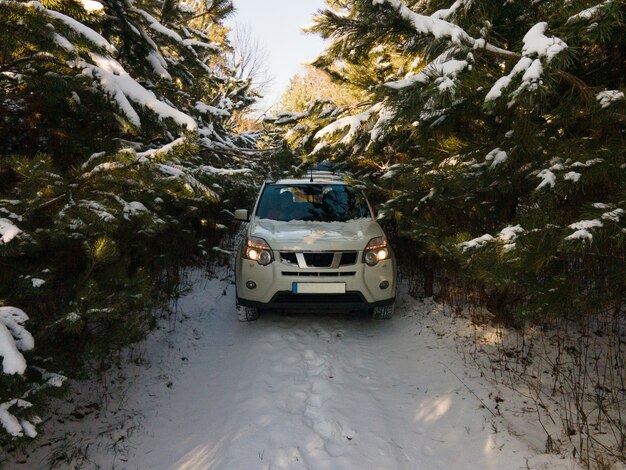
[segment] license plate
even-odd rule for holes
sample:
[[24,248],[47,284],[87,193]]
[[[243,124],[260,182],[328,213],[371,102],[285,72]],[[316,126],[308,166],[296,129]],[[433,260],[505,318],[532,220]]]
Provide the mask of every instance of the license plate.
[[323,282],[317,283],[311,283],[293,282],[292,287],[292,293],[297,294],[344,294],[346,291],[346,283],[334,283],[330,282],[324,283]]

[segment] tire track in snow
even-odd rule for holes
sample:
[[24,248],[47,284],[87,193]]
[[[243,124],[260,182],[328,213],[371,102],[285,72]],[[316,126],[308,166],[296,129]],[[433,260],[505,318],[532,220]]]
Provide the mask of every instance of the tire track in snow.
[[[371,380],[355,381],[356,377],[362,378],[364,365],[359,356],[363,350],[350,332],[348,342],[341,323],[331,318],[320,318],[313,315],[284,316],[272,313],[255,324],[242,325],[241,331],[252,332],[254,340],[241,371],[252,374],[241,380],[233,397],[240,405],[237,410],[232,410],[231,418],[222,429],[231,436],[218,452],[222,457],[219,464],[210,468],[253,468],[261,463],[262,468],[285,469],[309,468],[316,470],[360,467],[366,464],[372,468],[390,470],[398,468],[391,445],[377,437],[384,419],[381,412],[377,411],[379,405],[371,395]],[[246,422],[245,416],[262,417],[254,423]],[[329,322],[329,326],[323,328],[319,322]],[[350,321],[351,326],[358,326],[356,322]],[[246,449],[257,449],[253,453]]]
[[[138,377],[127,403],[144,414],[143,431],[132,436],[122,460],[101,446],[89,457],[103,468],[251,470],[393,470],[478,468],[492,470],[525,468],[524,456],[535,455],[518,440],[505,433],[495,434],[488,428],[485,413],[454,378],[436,363],[442,361],[458,371],[464,367],[453,347],[453,340],[431,331],[438,321],[428,316],[430,307],[400,298],[396,318],[388,322],[374,322],[364,315],[267,313],[256,322],[242,324],[236,321],[233,285],[229,285],[222,296],[226,280],[197,283],[193,292],[181,300],[181,309],[187,317],[170,335],[159,335],[149,343],[155,371]],[[154,375],[163,371],[173,383],[171,387]],[[188,359],[181,363],[183,353]]]

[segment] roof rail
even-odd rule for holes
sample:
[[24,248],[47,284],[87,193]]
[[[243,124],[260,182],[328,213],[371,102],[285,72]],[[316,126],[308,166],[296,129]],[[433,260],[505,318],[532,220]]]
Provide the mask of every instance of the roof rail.
[[343,178],[342,174],[337,173],[329,171],[317,171],[313,170],[308,173],[308,175],[314,178],[332,179],[335,180],[343,180]]
[[332,180],[343,181],[343,177],[341,172],[337,172],[333,164],[324,160],[323,162],[319,162],[307,170],[306,175],[309,176],[311,182],[313,182],[315,178],[324,179],[328,179]]
[[323,162],[319,162],[312,167],[311,169],[312,171],[333,172],[334,174],[334,167],[331,163],[326,161],[321,161]]

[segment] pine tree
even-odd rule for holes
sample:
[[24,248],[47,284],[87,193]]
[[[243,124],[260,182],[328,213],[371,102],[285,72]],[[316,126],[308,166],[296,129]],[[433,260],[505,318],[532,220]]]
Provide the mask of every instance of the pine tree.
[[376,185],[386,194],[385,214],[395,217],[403,234],[411,238],[416,255],[451,272],[460,272],[479,283],[494,310],[512,320],[524,315],[583,314],[616,310],[624,303],[625,253],[624,101],[624,3],[611,1],[598,4],[586,1],[533,3],[456,0],[452,5],[438,1],[363,0],[337,1],[317,16],[312,30],[331,42],[326,52],[314,63],[340,83],[361,88],[368,97],[360,108],[320,114],[306,128],[293,126],[313,158],[346,160],[370,173]]
[[[168,297],[162,274],[208,252],[218,242],[224,227],[224,209],[248,197],[256,184],[249,168],[254,165],[255,135],[235,135],[231,115],[254,102],[247,81],[238,80],[227,62],[228,43],[223,18],[234,11],[230,1],[45,0],[41,2],[0,0],[0,140],[0,264],[0,297],[8,310],[19,307],[21,324],[27,321],[39,357],[53,357],[46,369],[71,371],[92,359],[105,363],[110,352],[142,337],[154,321],[152,310]],[[62,381],[29,358],[27,367],[0,384],[0,414],[10,411],[18,423],[38,409],[12,400],[49,382],[58,384]],[[0,430],[0,441],[35,433],[32,419],[15,428]],[[7,337],[0,345],[20,343]],[[35,393],[29,400],[36,404],[38,399]]]

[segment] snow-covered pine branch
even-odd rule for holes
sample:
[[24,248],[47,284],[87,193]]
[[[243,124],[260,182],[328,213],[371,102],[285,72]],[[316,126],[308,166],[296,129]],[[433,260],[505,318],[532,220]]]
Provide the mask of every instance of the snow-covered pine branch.
[[559,38],[546,36],[545,32],[548,26],[546,22],[540,22],[533,26],[526,34],[523,39],[522,56],[509,73],[497,80],[486,95],[485,101],[489,102],[501,98],[514,80],[521,76],[520,82],[516,89],[505,95],[509,107],[513,104],[518,96],[526,90],[534,91],[543,84],[544,63],[549,64],[558,55],[567,49],[567,44]]
[[132,101],[154,112],[161,119],[171,118],[179,126],[191,130],[197,129],[197,123],[192,117],[182,112],[156,97],[154,93],[146,89],[130,76],[120,64],[115,59],[92,53],[90,58],[93,64],[81,59],[69,63],[82,70],[83,74],[93,79],[107,96],[113,101],[132,124],[137,127],[141,127],[141,120],[137,112],[130,102]]
[[17,227],[12,221],[6,218],[0,218],[0,244],[7,244],[22,233],[22,230]]
[[31,351],[34,347],[34,340],[31,334],[25,329],[24,324],[29,318],[23,310],[14,307],[4,306],[0,308],[0,354],[3,358],[3,374],[23,374],[26,369],[26,361],[21,351]]

